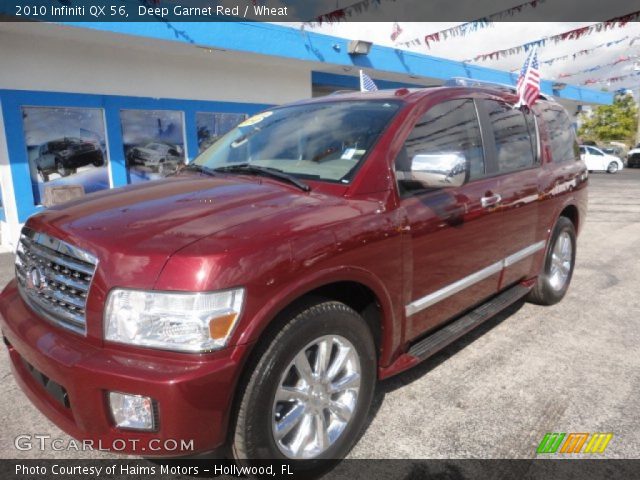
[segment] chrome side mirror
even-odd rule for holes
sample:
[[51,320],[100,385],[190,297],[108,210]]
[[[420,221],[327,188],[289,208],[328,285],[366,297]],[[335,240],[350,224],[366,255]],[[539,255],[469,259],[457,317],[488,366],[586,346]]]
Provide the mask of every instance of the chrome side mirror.
[[459,152],[443,152],[439,153],[419,154],[413,157],[411,161],[411,172],[407,172],[410,180],[417,181],[426,188],[434,188],[457,187],[463,185],[467,178],[467,162],[463,154]]

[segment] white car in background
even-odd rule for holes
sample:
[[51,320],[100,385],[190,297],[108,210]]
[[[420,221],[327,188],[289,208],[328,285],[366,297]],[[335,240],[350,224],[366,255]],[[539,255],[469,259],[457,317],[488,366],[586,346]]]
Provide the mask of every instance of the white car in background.
[[585,163],[589,171],[605,171],[609,173],[616,173],[624,168],[624,165],[621,159],[613,155],[604,153],[600,148],[592,146],[582,145],[580,148],[580,154],[581,158]]

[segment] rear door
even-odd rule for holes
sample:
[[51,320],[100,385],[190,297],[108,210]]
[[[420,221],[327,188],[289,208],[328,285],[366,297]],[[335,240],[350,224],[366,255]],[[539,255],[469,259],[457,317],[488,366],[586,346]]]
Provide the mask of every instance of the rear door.
[[540,207],[539,197],[540,151],[535,117],[532,113],[515,108],[510,104],[498,99],[484,99],[479,104],[479,113],[491,132],[485,137],[485,150],[487,154],[487,170],[495,179],[495,189],[493,193],[498,197],[494,213],[499,234],[496,247],[499,251],[505,267],[500,288],[511,285],[529,276],[535,259],[535,253],[543,249],[545,244],[538,234]]
[[[408,236],[409,267],[407,284],[410,290],[406,307],[407,323],[406,334],[407,340],[414,338],[496,293],[502,268],[503,239],[495,203],[496,179],[487,177],[481,129],[474,100],[469,97],[443,101],[432,107],[418,120],[398,156],[395,165],[401,197],[400,204],[406,223],[404,230]],[[418,154],[425,158],[443,154],[464,156],[468,164],[467,181],[463,186],[426,189],[416,182],[403,180],[411,170],[411,159]]]

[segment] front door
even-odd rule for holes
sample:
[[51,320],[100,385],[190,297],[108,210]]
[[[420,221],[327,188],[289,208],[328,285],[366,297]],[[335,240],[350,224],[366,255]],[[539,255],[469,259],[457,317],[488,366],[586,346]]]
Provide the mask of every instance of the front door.
[[[405,309],[407,318],[406,339],[410,340],[437,326],[451,317],[496,293],[502,268],[503,244],[499,218],[495,214],[500,205],[496,190],[497,180],[487,175],[481,130],[474,100],[467,98],[443,101],[432,107],[419,119],[396,160],[395,164],[408,240],[409,291]],[[460,187],[425,188],[418,182],[405,179],[411,176],[411,159],[418,154],[426,158],[442,155],[465,156],[468,166],[468,181]]]

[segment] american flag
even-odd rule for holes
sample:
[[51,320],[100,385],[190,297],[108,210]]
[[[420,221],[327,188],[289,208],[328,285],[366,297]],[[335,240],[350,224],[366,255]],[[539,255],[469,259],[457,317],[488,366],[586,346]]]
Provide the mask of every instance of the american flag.
[[519,98],[518,102],[516,106],[526,105],[530,107],[536,103],[540,93],[540,81],[539,66],[536,47],[534,46],[526,60],[520,72],[516,87]]
[[365,73],[361,70],[360,71],[360,90],[361,92],[370,91],[377,91],[378,89],[377,87],[371,78]]

